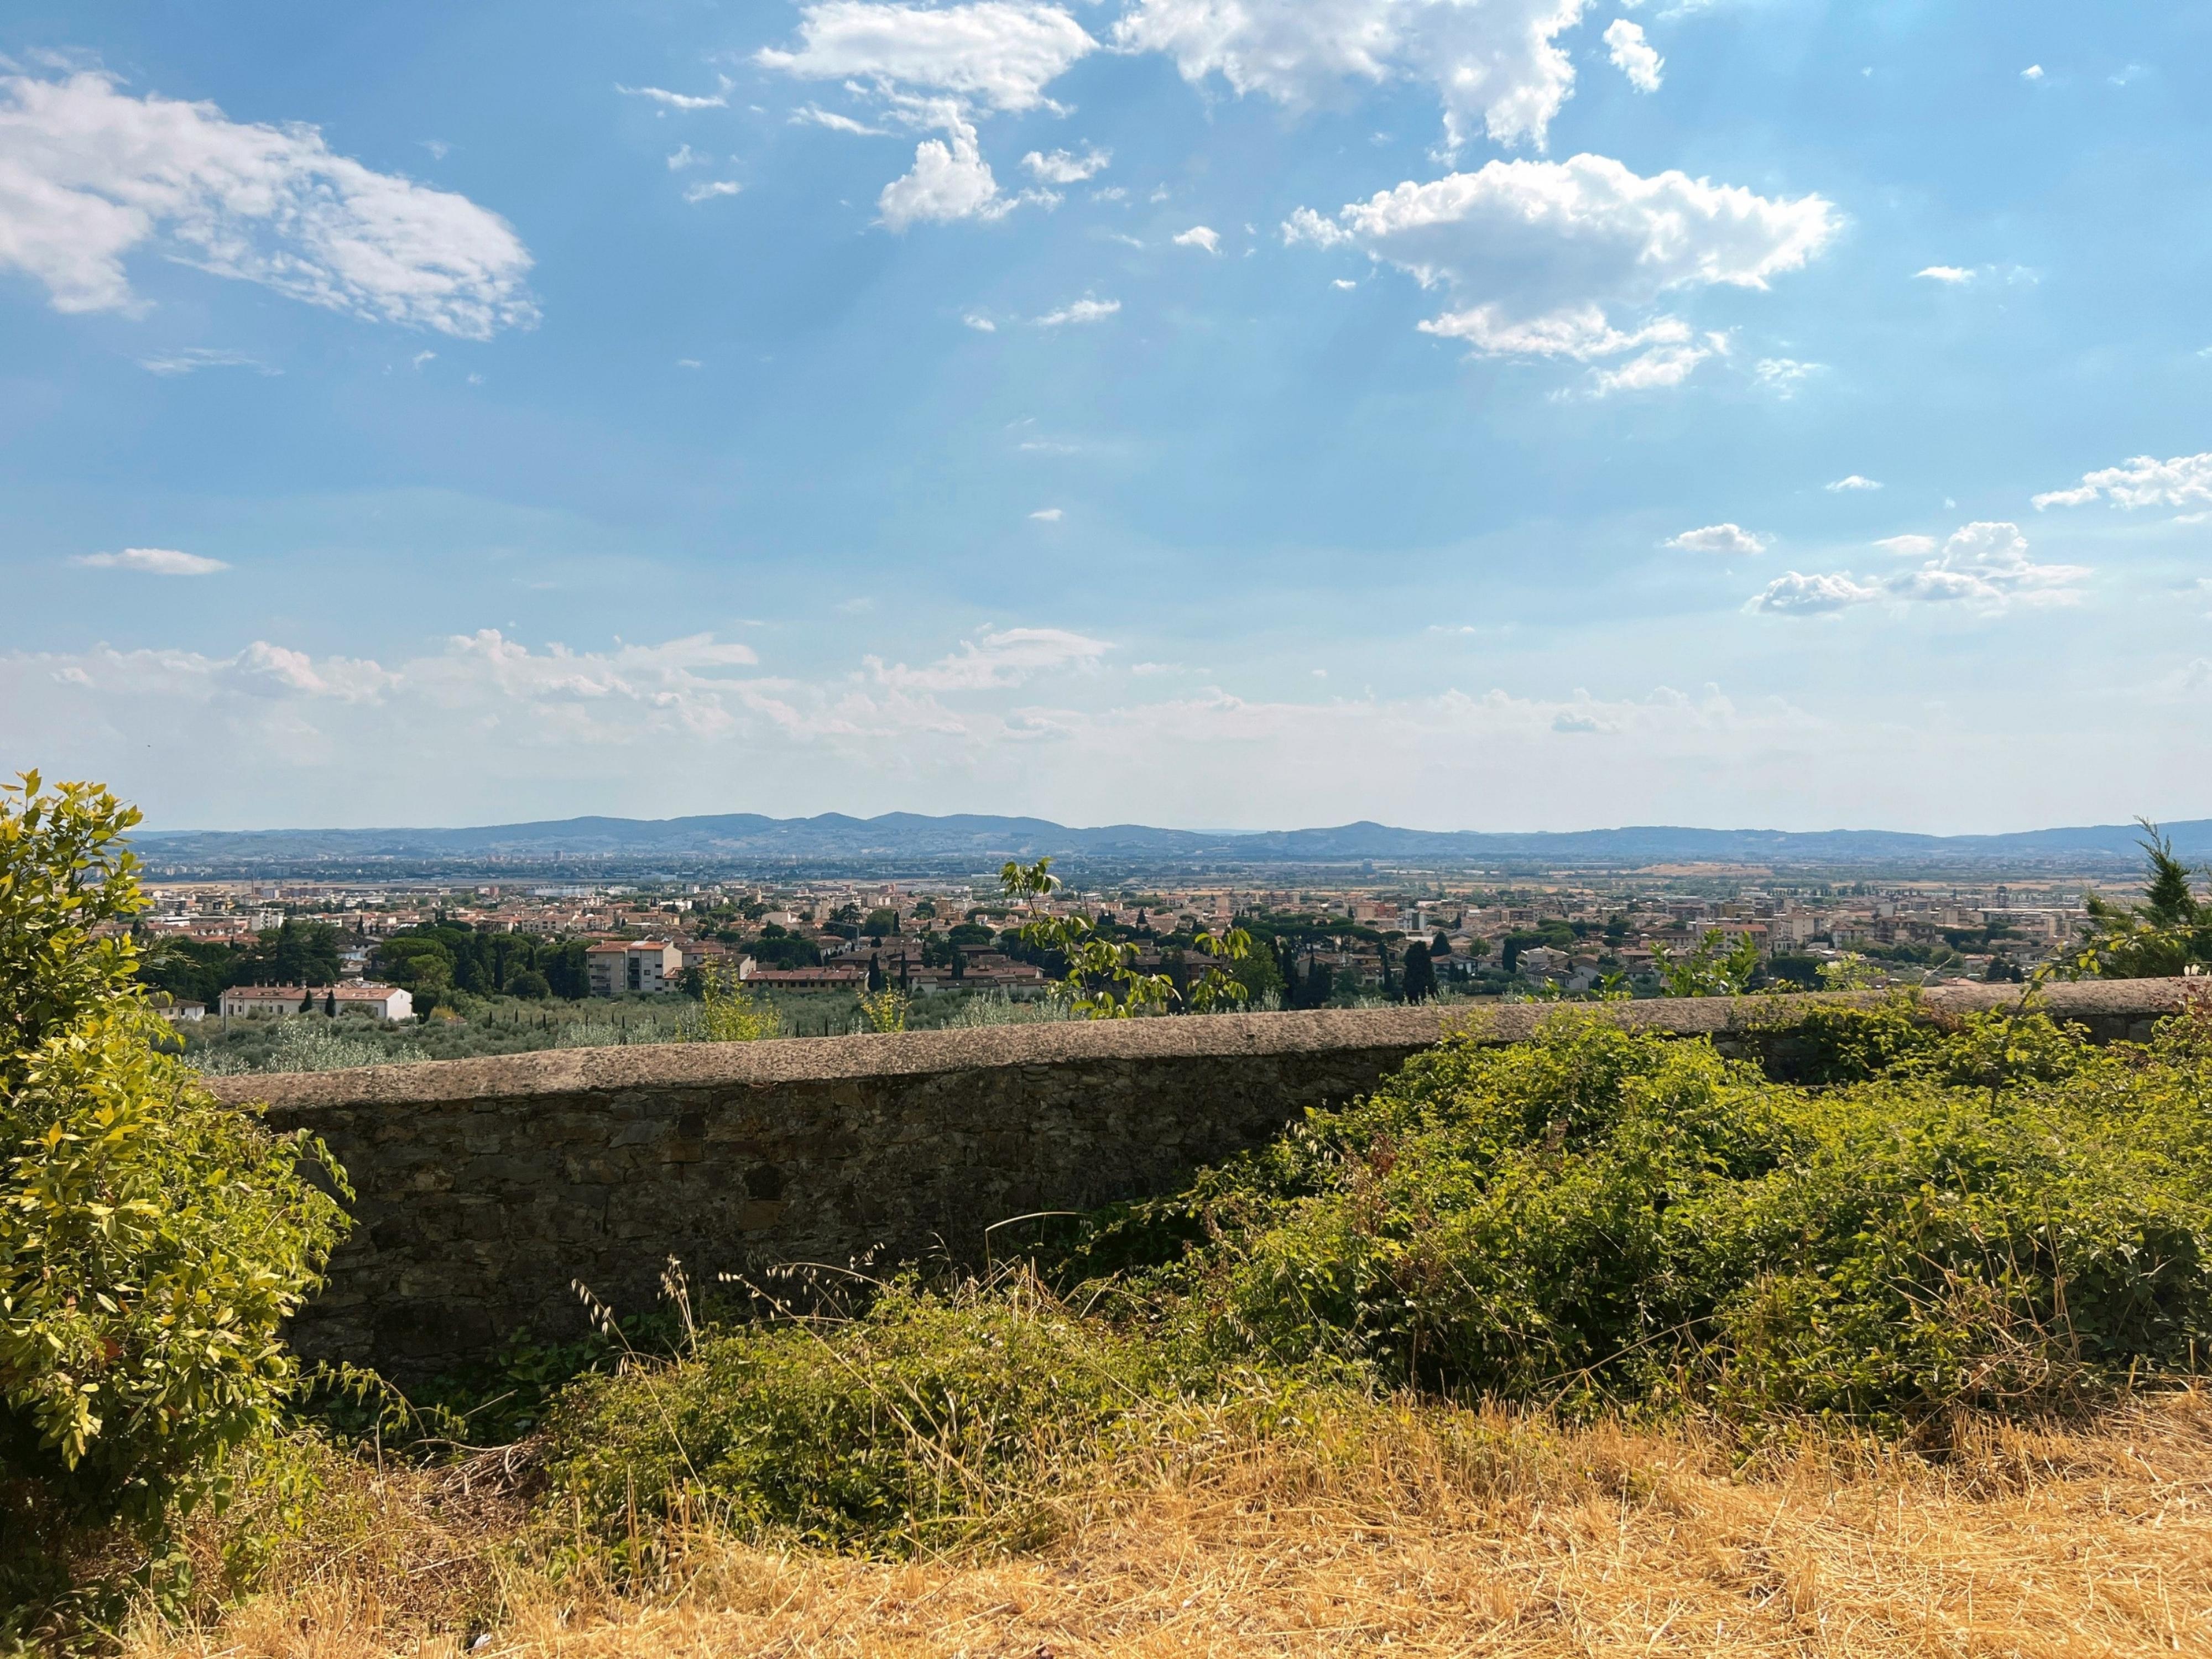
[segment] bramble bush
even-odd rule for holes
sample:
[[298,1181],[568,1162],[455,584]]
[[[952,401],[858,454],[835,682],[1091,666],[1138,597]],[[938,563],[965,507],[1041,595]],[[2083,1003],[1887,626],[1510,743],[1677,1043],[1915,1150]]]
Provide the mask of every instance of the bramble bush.
[[1253,1407],[1255,1423],[1290,1422],[1299,1400],[1403,1389],[1461,1400],[1503,1399],[1581,1415],[1695,1413],[1752,1439],[1802,1422],[1936,1438],[1957,1413],[2044,1413],[2197,1373],[2212,1344],[2212,1020],[2202,1011],[2166,1022],[2152,1044],[2098,1049],[2040,1014],[1975,1017],[1943,1030],[1902,999],[1884,1007],[1826,1010],[1790,1056],[1790,1082],[1696,1041],[1628,1030],[1591,1013],[1562,1010],[1529,1042],[1492,1047],[1465,1033],[1411,1061],[1369,1097],[1199,1176],[1176,1196],[1096,1212],[1046,1271],[936,1289],[897,1278],[855,1314],[710,1331],[689,1350],[580,1382],[552,1407],[552,1519],[581,1523],[633,1569],[650,1570],[661,1522],[701,1521],[827,1544],[913,1549],[1034,1540],[1062,1471],[1136,1445],[1161,1446],[1191,1401]]
[[1221,1344],[1291,1362],[1321,1352],[1357,1359],[1389,1383],[1589,1408],[1702,1408],[1741,1419],[1816,1413],[1896,1430],[1952,1407],[2043,1408],[2159,1376],[2194,1372],[2212,1351],[2212,1024],[2202,1012],[2170,1021],[2150,1047],[2098,1049],[2039,1015],[1974,1017],[1947,1034],[1915,1028],[1896,1009],[1832,1012],[1827,1046],[1847,1082],[1785,1085],[1712,1048],[1563,1012],[1532,1043],[1491,1048],[1463,1035],[1413,1060],[1371,1096],[1203,1179],[1188,1194],[1103,1218],[1070,1261],[1074,1273],[1153,1261],[1148,1281]]
[[547,1442],[553,1516],[581,1521],[622,1549],[640,1549],[638,1521],[690,1520],[834,1546],[928,1549],[961,1542],[1034,1543],[1050,1523],[1036,1498],[1062,1458],[1084,1450],[1128,1412],[1176,1395],[1189,1379],[1169,1346],[1143,1333],[1075,1314],[1024,1275],[933,1291],[905,1276],[884,1284],[860,1317],[809,1317],[704,1333],[675,1363],[646,1363],[579,1379],[553,1408]]
[[340,1206],[309,1178],[318,1166],[335,1185],[343,1178],[312,1137],[272,1134],[251,1114],[219,1103],[168,1051],[174,1044],[135,979],[136,951],[115,924],[143,908],[132,858],[121,839],[138,817],[96,785],[65,783],[48,792],[32,772],[0,792],[0,1602],[40,1589],[32,1580],[64,1559],[67,1538],[118,1522],[149,1544],[195,1503],[221,1489],[224,1453],[275,1425],[295,1371],[278,1328],[313,1287],[344,1224]]

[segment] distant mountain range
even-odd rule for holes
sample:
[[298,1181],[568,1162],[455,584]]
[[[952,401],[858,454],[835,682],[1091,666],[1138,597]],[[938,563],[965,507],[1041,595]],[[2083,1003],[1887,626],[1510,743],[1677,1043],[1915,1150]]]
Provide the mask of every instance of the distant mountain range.
[[[644,820],[593,817],[477,828],[139,832],[139,853],[155,870],[219,874],[424,874],[528,868],[612,872],[753,869],[801,873],[971,872],[1049,854],[1073,865],[1115,870],[1382,866],[1629,869],[1659,865],[1707,864],[1875,868],[2089,869],[2140,863],[2140,830],[2133,825],[2105,825],[1976,836],[1940,836],[1878,830],[1786,831],[1652,827],[1525,833],[1409,830],[1365,821],[1332,828],[1243,833],[1172,830],[1132,824],[1076,829],[1035,817],[894,813],[863,819],[835,813],[789,820],[744,813]],[[2179,853],[2193,860],[2212,855],[2212,818],[2166,825]]]

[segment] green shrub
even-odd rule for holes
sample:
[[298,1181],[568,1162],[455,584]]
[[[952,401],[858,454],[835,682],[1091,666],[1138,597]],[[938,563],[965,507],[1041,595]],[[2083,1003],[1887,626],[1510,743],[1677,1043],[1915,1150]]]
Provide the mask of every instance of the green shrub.
[[1415,1059],[1370,1097],[1201,1182],[1190,1195],[1101,1219],[1079,1262],[1176,1258],[1154,1282],[1181,1293],[1214,1343],[1288,1359],[1336,1352],[1394,1383],[1578,1406],[1705,1407],[1741,1418],[1812,1412],[1896,1426],[1958,1405],[2039,1407],[2139,1379],[2192,1370],[2212,1349],[2212,1058],[2201,1021],[2175,1021],[2151,1049],[2094,1050],[2043,1018],[1980,1018],[1913,1045],[1869,1079],[1820,1091],[1778,1084],[1711,1048],[1562,1014],[1528,1044],[1491,1048],[1462,1038]]
[[173,1044],[134,979],[135,954],[127,939],[105,929],[142,907],[131,859],[119,839],[137,817],[97,787],[67,784],[47,794],[33,773],[0,794],[0,1544],[52,1545],[66,1528],[121,1520],[149,1535],[215,1486],[224,1452],[273,1425],[294,1373],[278,1328],[312,1288],[344,1224],[339,1206],[309,1181],[313,1165],[338,1178],[319,1142],[269,1133],[252,1115],[218,1103],[165,1048]]
[[1182,1382],[1165,1346],[1142,1334],[1076,1316],[1030,1285],[931,1293],[907,1279],[890,1285],[860,1318],[782,1322],[706,1335],[686,1358],[580,1380],[556,1407],[549,1432],[555,1516],[579,1515],[610,1540],[625,1540],[634,1516],[698,1518],[833,1545],[917,1548],[978,1538],[1032,1541],[1047,1522],[1036,1497],[1055,1459],[1084,1447],[1127,1412],[1176,1395]]

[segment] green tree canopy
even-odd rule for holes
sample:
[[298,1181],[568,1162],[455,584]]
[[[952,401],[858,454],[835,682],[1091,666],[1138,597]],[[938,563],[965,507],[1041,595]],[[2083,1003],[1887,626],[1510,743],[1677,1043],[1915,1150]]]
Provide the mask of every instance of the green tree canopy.
[[267,1132],[254,1113],[220,1103],[168,1053],[166,1026],[147,1005],[125,921],[144,906],[125,836],[139,817],[97,785],[66,782],[48,792],[35,772],[0,790],[0,1494],[28,1492],[31,1513],[0,1516],[0,1557],[12,1540],[52,1541],[68,1525],[124,1517],[150,1531],[207,1490],[224,1450],[272,1425],[294,1372],[277,1331],[312,1289],[344,1224],[338,1205],[307,1179],[315,1163],[343,1183],[318,1141]]

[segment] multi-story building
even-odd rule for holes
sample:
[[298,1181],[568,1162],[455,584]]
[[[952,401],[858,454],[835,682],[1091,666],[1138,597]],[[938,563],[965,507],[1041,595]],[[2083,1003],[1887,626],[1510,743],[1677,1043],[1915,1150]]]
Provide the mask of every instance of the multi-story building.
[[588,987],[592,995],[610,997],[629,992],[659,994],[675,990],[684,965],[684,952],[673,943],[663,940],[641,939],[627,941],[610,941],[590,946],[586,953]]

